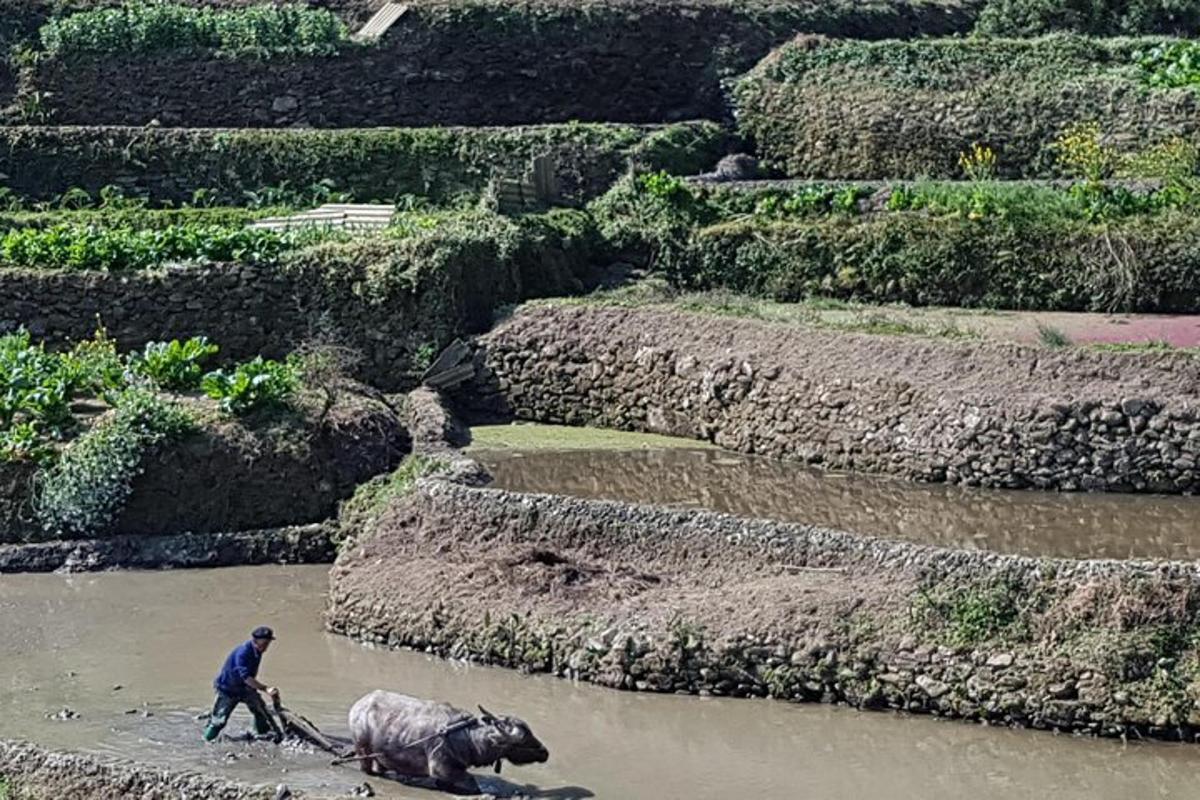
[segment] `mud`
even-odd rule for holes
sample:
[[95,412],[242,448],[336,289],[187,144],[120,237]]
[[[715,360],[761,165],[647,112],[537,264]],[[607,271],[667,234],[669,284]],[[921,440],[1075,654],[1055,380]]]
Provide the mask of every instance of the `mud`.
[[353,638],[596,682],[613,688],[845,703],[864,708],[893,708],[990,722],[1116,736],[1133,735],[1192,740],[1200,730],[1200,711],[1180,698],[1200,687],[1189,665],[1200,655],[1189,632],[1200,626],[1194,601],[1200,577],[1193,562],[1055,560],[936,548],[804,525],[745,519],[706,512],[469,488],[439,479],[425,479],[408,496],[393,499],[331,571],[330,628]]
[[[1071,558],[1160,558],[1190,560],[1200,558],[1200,498],[1144,495],[1093,494],[971,489],[944,485],[923,485],[887,478],[820,471],[798,464],[716,450],[647,449],[561,451],[535,449],[538,426],[523,426],[526,449],[473,449],[471,454],[493,474],[496,489],[710,509],[742,516],[805,523],[952,548]],[[557,432],[543,434],[552,448]]]
[[22,544],[0,544],[0,573],[87,572],[127,569],[205,568],[269,564],[308,564],[333,562],[337,550],[333,542],[335,529],[332,524],[315,524],[306,526],[225,533],[182,534],[163,536],[120,536],[101,539],[57,541]]
[[[896,715],[866,714],[828,706],[613,692],[579,683],[429,658],[422,654],[368,649],[341,637],[322,635],[319,624],[327,571],[320,567],[258,567],[221,570],[74,576],[13,576],[0,578],[0,717],[0,737],[32,738],[44,747],[80,750],[89,758],[152,761],[154,774],[196,772],[224,781],[273,786],[281,782],[307,795],[345,797],[363,778],[353,769],[330,769],[327,756],[229,741],[209,748],[198,743],[201,722],[193,718],[210,705],[209,682],[225,652],[253,625],[268,621],[281,637],[264,660],[263,674],[282,687],[286,702],[329,731],[343,730],[347,707],[364,692],[379,687],[522,714],[552,751],[547,765],[505,770],[502,780],[511,786],[540,787],[546,799],[625,798],[629,800],[809,797],[830,800],[901,798],[1004,800],[1049,796],[1067,800],[1125,800],[1133,796],[1186,797],[1193,791],[1200,749],[1155,743],[1090,741]],[[370,781],[380,797],[433,800],[443,795]],[[44,718],[68,704],[80,717],[64,723]],[[249,717],[239,710],[228,729],[236,735],[249,726]],[[496,789],[494,775],[478,773]]]

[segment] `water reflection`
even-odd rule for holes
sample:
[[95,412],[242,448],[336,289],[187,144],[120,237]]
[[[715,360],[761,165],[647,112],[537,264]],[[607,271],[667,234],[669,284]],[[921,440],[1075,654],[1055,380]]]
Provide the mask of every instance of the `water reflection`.
[[736,514],[800,522],[940,545],[1034,555],[1084,557],[1200,559],[1200,498],[1144,495],[1060,493],[971,489],[810,470],[801,465],[710,450],[601,451],[478,451],[473,456],[492,469],[497,487],[528,492],[563,493],[582,497],[694,506]]

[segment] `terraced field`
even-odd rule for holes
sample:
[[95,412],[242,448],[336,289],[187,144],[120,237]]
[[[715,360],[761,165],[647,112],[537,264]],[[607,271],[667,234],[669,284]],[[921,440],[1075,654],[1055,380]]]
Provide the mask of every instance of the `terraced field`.
[[[360,640],[638,691],[833,703],[1110,736],[1195,741],[1200,730],[1200,589],[1187,528],[1200,478],[1200,68],[1200,0],[750,0],[317,1],[274,5],[251,0],[0,0],[0,572],[332,562],[325,620],[291,621]],[[0,798],[113,797],[135,785],[142,796],[271,797],[264,770],[242,772],[190,752],[194,707],[159,707],[173,722],[149,727],[172,770],[92,759],[131,755],[90,681],[85,703],[103,743],[71,757],[0,740]],[[464,450],[471,424],[516,422],[599,427],[684,440],[639,439],[641,479],[586,453],[627,446],[617,433],[556,435],[586,455],[526,463],[538,492],[484,489],[489,473]],[[718,796],[685,757],[675,774],[597,784],[623,796]],[[704,511],[664,507],[692,497],[693,445],[742,471]],[[775,747],[754,791],[774,798],[802,793]],[[681,705],[675,752],[692,753],[697,718],[718,732],[725,713]],[[297,793],[350,788],[314,758],[297,767]],[[1177,787],[1185,756],[1137,773],[1147,795]],[[0,735],[77,748],[80,739],[5,720]],[[10,595],[23,616],[63,587],[47,576]],[[526,440],[518,430],[484,460],[514,471]],[[29,663],[14,685],[64,699]],[[800,727],[796,747],[820,750],[820,729]],[[741,720],[739,737],[766,742],[770,732]],[[260,757],[266,744],[241,742],[233,760]],[[293,673],[306,692],[337,676]],[[488,789],[517,797],[538,788],[496,782]],[[564,737],[568,721],[540,709],[542,722]],[[864,796],[835,781],[827,796]],[[27,647],[34,623],[10,628]],[[986,769],[1019,771],[1007,754]]]

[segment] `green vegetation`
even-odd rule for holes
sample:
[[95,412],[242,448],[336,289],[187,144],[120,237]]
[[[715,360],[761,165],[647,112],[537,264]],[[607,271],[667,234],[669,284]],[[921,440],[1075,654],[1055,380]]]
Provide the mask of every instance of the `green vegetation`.
[[41,43],[49,55],[64,59],[109,56],[148,55],[159,53],[209,51],[219,55],[257,58],[331,55],[349,44],[349,34],[344,24],[329,10],[297,4],[276,6],[264,5],[224,10],[156,2],[130,2],[116,8],[97,8],[49,20],[40,30]]
[[1057,349],[1070,346],[1072,343],[1071,339],[1061,330],[1052,326],[1048,326],[1039,324],[1037,328],[1040,343],[1044,346]]
[[155,342],[147,343],[141,353],[131,356],[129,360],[130,371],[149,380],[160,388],[171,391],[188,391],[198,387],[204,374],[203,364],[211,359],[219,350],[218,346],[209,342],[205,336],[191,338],[185,341]]
[[[831,184],[752,192],[695,186],[660,173],[624,181],[591,207],[601,231],[620,249],[644,251],[677,290],[688,291],[724,290],[786,302],[818,297],[865,302],[1046,310],[1194,311],[1198,282],[1190,265],[1200,249],[1200,230],[1193,211],[1200,202],[1192,167],[1184,163],[1182,176],[1162,180],[1158,188],[1131,187],[1082,177],[1064,186],[985,182],[881,185]],[[1087,133],[1076,132],[1064,148],[1079,158],[1079,170],[1087,169]]]
[[1029,632],[1022,622],[1022,615],[1029,610],[1022,607],[1022,588],[1006,584],[991,584],[982,586],[940,587],[920,590],[910,607],[910,616],[919,626],[936,632],[943,641],[955,647],[968,647],[999,639],[1019,640],[1027,637]]
[[94,225],[82,226],[60,224],[49,228],[29,228],[9,230],[0,239],[0,262],[7,266],[44,269],[123,271],[157,267],[166,263],[187,261],[261,264],[275,262],[288,249],[340,235],[333,231],[314,229],[281,232],[240,227],[232,228],[188,224],[149,229],[115,228]]
[[[1177,76],[1188,72],[1184,67],[1167,68],[1149,55],[1162,40],[1132,39],[1096,39],[1057,35],[1033,39],[952,39],[867,42],[803,38],[783,47],[739,81],[734,93],[741,133],[755,140],[762,165],[790,176],[858,179],[949,178],[961,174],[960,154],[974,143],[994,149],[997,175],[1008,178],[1044,178],[1060,175],[1054,142],[1059,133],[1074,123],[1092,121],[1116,141],[1144,143],[1193,134],[1191,122],[1200,111],[1200,92],[1173,88],[1179,81],[1154,78],[1160,72]],[[1163,49],[1163,53],[1186,54],[1188,45]]]
[[389,128],[333,130],[187,130],[163,128],[104,129],[0,126],[0,167],[12,197],[61,202],[66,193],[89,196],[94,206],[103,187],[121,183],[127,195],[147,198],[152,203],[296,205],[302,207],[349,196],[360,202],[406,202],[417,196],[435,203],[449,203],[462,194],[477,198],[494,174],[522,173],[537,154],[552,153],[567,180],[562,186],[569,199],[584,200],[596,195],[631,164],[650,170],[663,168],[682,173],[698,173],[717,160],[728,133],[714,122],[698,122],[649,127],[621,124],[564,124],[506,128]]
[[184,435],[194,429],[193,416],[179,406],[142,389],[128,389],[112,397],[115,411],[102,419],[67,447],[55,463],[42,473],[37,500],[38,515],[48,531],[81,535],[95,534],[104,530],[113,522],[131,492],[133,479],[142,471],[143,455],[149,448]]
[[975,29],[977,33],[999,36],[1033,36],[1059,30],[1102,36],[1164,33],[1191,36],[1200,26],[1200,3],[1195,0],[1050,0],[987,0],[979,15]]
[[282,363],[257,357],[230,370],[217,370],[204,376],[201,386],[206,395],[217,401],[220,408],[227,413],[241,415],[260,408],[283,405],[296,389],[300,375],[298,366],[292,363]]
[[1200,42],[1188,40],[1170,42],[1157,44],[1145,51],[1136,54],[1137,61],[1145,75],[1145,79],[1151,86],[1168,88],[1190,86],[1200,87]]

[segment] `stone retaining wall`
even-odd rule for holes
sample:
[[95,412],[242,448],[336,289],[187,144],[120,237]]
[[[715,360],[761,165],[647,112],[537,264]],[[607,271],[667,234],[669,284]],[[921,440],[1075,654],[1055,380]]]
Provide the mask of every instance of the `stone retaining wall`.
[[961,5],[931,0],[860,2],[831,9],[832,3],[763,3],[748,8],[740,3],[543,4],[515,6],[503,3],[412,4],[377,47],[354,48],[330,58],[264,60],[188,55],[145,58],[121,56],[67,63],[48,58],[24,76],[20,93],[41,97],[38,112],[57,124],[161,125],[187,127],[369,127],[385,125],[507,125],[564,121],[656,122],[726,115],[720,79],[745,70],[790,35],[803,30],[874,37],[961,32],[969,27],[972,15]]
[[706,170],[723,154],[728,133],[714,123],[692,122],[666,126],[604,125],[550,125],[507,128],[380,128],[336,130],[64,126],[0,126],[0,168],[6,186],[21,196],[48,200],[77,187],[95,194],[107,186],[117,186],[128,195],[145,196],[156,202],[191,203],[196,192],[205,192],[207,201],[244,205],[247,195],[275,186],[301,191],[323,181],[361,201],[391,202],[406,193],[445,202],[463,194],[480,194],[493,176],[523,174],[536,156],[549,155],[554,162],[558,188],[566,201],[579,203],[601,194],[633,164],[685,174]]
[[890,708],[999,723],[1117,735],[1131,733],[1189,739],[1200,715],[1192,699],[1194,645],[1181,639],[1162,645],[1162,632],[1194,630],[1200,573],[1193,564],[1125,561],[1067,561],[948,550],[807,526],[737,518],[716,513],[469,488],[443,479],[426,479],[358,531],[331,571],[330,629],[363,640],[591,681],[614,688],[845,703],[864,708]]
[[101,539],[44,542],[24,544],[0,544],[0,573],[82,572],[128,569],[207,568],[269,564],[316,564],[333,562],[336,552],[333,537],[336,528],[328,523],[284,528],[223,533],[191,533],[157,536],[118,536]]
[[1200,491],[1200,359],[1186,355],[1058,350],[994,343],[837,333],[787,325],[658,310],[532,304],[480,339],[480,383],[459,395],[462,405],[475,416],[510,416],[539,422],[593,425],[706,439],[729,449],[843,469],[896,474],[913,479],[989,487],[1185,493]]
[[[140,349],[146,342],[205,335],[221,346],[221,359],[242,360],[258,355],[278,359],[312,338],[330,339],[363,355],[355,376],[388,391],[412,388],[424,367],[415,358],[421,350],[437,351],[455,337],[484,330],[491,323],[493,308],[528,297],[577,292],[592,268],[587,245],[574,246],[547,235],[515,233],[515,245],[505,251],[501,233],[443,234],[437,232],[392,244],[387,239],[314,248],[289,256],[282,266],[224,264],[117,273],[13,269],[0,268],[0,333],[24,327],[36,337],[54,343],[89,339],[100,321],[123,348]],[[393,281],[379,278],[384,272],[397,276]]]
[[[124,800],[133,797],[143,800],[180,800],[184,798],[204,798],[208,800],[271,800],[277,796],[275,788],[240,784],[226,779],[123,761],[107,760],[81,754],[54,751],[20,741],[0,740],[0,775],[6,779],[14,800]],[[289,797],[301,798],[303,794],[292,792]]]

